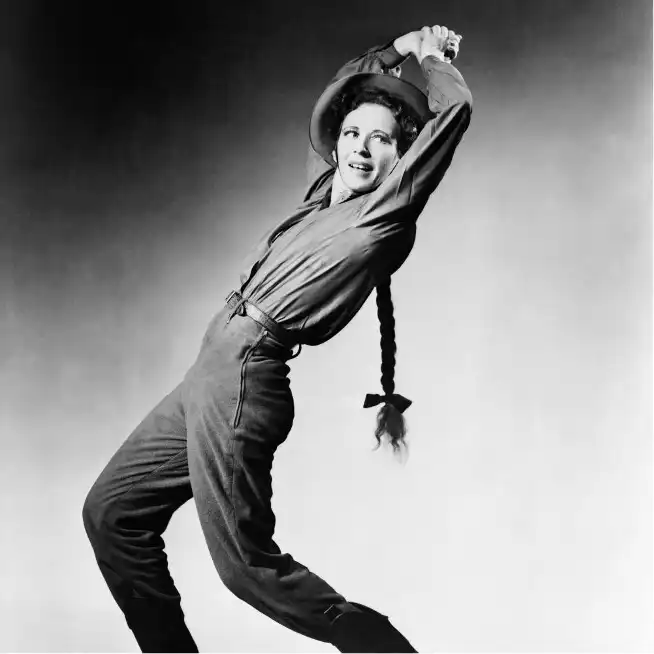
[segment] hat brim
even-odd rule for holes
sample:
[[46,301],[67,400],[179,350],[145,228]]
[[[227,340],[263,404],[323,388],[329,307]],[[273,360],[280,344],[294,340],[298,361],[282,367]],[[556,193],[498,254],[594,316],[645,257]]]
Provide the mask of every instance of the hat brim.
[[384,91],[395,97],[409,106],[421,121],[420,130],[432,116],[428,103],[427,96],[417,87],[409,82],[388,74],[376,73],[355,73],[339,80],[330,85],[323,93],[317,101],[312,114],[310,125],[310,141],[314,150],[330,165],[335,166],[335,162],[332,156],[336,143],[334,124],[334,114],[330,110],[333,103],[340,94],[354,90],[379,90]]

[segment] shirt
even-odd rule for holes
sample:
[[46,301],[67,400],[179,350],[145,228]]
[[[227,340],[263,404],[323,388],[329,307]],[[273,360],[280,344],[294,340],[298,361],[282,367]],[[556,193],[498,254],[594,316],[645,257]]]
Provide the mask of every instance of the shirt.
[[[308,164],[309,184],[303,201],[293,213],[266,235],[247,258],[240,278],[242,294],[288,331],[302,344],[317,345],[330,339],[348,324],[365,302],[378,282],[388,279],[405,261],[414,245],[417,219],[450,165],[454,152],[469,124],[472,104],[471,94],[460,72],[451,64],[429,55],[422,60],[421,68],[426,80],[429,108],[434,114],[386,179],[373,191],[329,207],[324,199],[330,192],[335,169],[310,149]],[[357,72],[385,72],[405,61],[392,44],[373,48],[343,66],[331,82]]]

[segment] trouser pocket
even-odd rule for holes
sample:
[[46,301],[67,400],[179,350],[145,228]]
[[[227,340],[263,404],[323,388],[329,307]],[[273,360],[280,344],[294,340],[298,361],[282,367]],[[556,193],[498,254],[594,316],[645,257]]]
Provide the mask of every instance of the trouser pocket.
[[240,366],[240,373],[238,393],[235,409],[232,421],[232,428],[236,429],[240,422],[245,395],[248,390],[250,385],[256,383],[256,380],[252,374],[249,374],[248,368],[248,364],[254,352],[266,335],[266,330],[262,330],[255,340],[245,353]]

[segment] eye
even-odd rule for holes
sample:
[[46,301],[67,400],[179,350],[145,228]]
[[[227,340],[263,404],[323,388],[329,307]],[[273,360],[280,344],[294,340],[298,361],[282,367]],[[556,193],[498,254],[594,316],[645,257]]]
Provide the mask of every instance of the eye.
[[372,136],[371,138],[378,139],[376,140],[380,143],[385,143],[390,145],[391,141],[391,139],[388,135],[383,132],[375,132]]
[[354,136],[358,135],[358,131],[356,129],[352,128],[345,128],[342,133],[345,136]]

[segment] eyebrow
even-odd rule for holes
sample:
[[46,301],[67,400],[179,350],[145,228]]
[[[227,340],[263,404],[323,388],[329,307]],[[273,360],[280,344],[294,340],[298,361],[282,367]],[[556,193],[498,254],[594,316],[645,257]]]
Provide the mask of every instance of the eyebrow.
[[[378,133],[382,134],[390,139],[394,138],[389,134],[383,130],[379,129],[374,129],[376,130],[372,130],[371,134],[375,134]],[[360,128],[358,126],[354,125],[346,125],[342,126],[341,131],[342,132],[348,129],[354,129],[359,130]]]

